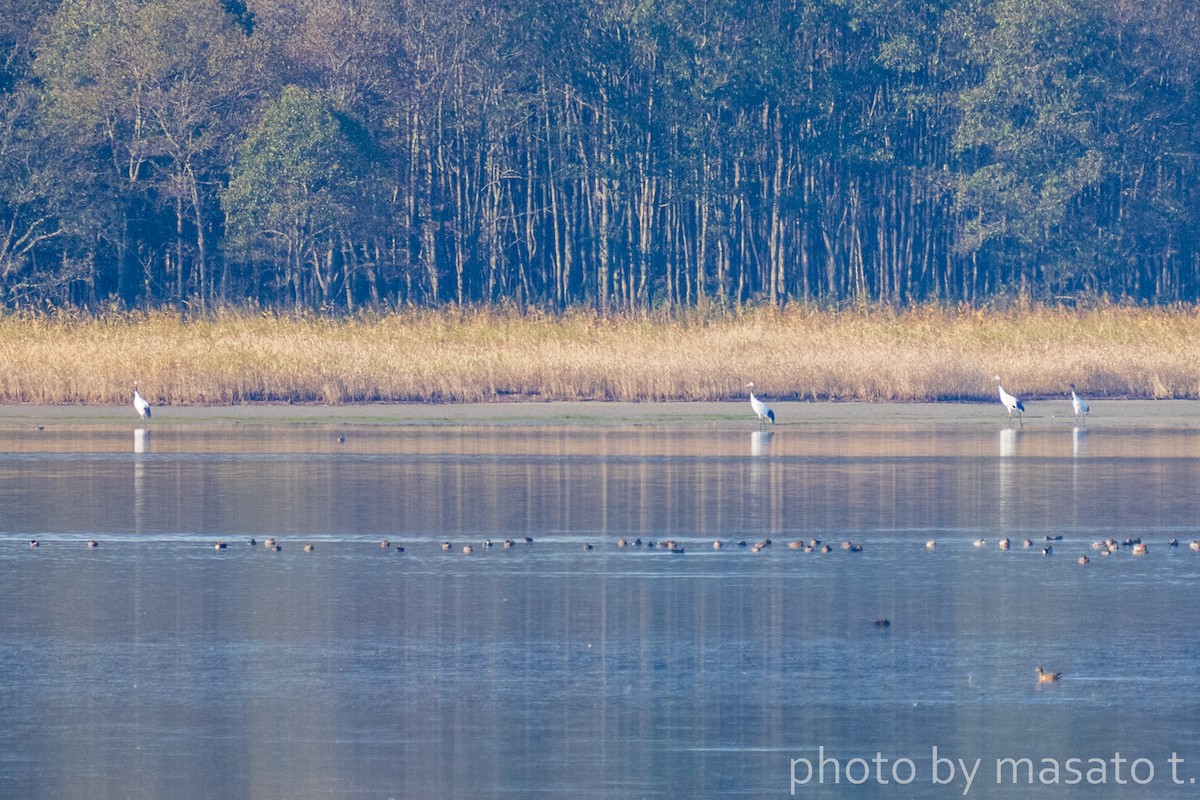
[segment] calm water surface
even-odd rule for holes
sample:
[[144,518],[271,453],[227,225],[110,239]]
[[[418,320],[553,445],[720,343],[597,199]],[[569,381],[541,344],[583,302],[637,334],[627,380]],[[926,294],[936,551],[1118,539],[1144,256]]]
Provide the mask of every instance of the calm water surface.
[[[871,428],[750,430],[745,428],[397,427],[327,429],[297,425],[0,432],[0,798],[336,798],[1055,797],[1194,797],[1200,772],[1198,581],[1196,486],[1200,486],[1200,430],[1080,428],[1048,424],[1024,429]],[[1141,536],[1150,553],[1098,556],[1092,541]],[[619,538],[679,542],[684,554],[615,545]],[[792,550],[788,541],[815,538],[834,544],[828,555]],[[1057,684],[1037,687],[1038,664],[1065,674]],[[1002,758],[1029,758],[1015,780]],[[768,538],[774,545],[757,553],[736,545]]]

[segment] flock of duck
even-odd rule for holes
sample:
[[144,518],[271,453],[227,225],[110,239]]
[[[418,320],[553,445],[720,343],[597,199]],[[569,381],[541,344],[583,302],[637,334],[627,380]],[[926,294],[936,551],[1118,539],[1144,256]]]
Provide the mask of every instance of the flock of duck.
[[[1148,544],[1140,538],[1127,538],[1119,542],[1113,536],[1106,539],[1092,542],[1091,547],[1101,557],[1107,557],[1120,552],[1123,547],[1133,556],[1146,556],[1149,550]],[[1020,543],[1024,549],[1039,548],[1043,555],[1052,555],[1054,543],[1062,541],[1064,537],[1060,535],[1045,535],[1042,542],[1036,544],[1032,539],[1026,538]],[[1012,548],[1012,540],[1007,536],[998,541],[998,549],[1006,551]],[[1193,540],[1189,545],[1190,551],[1200,553],[1200,540]],[[987,546],[987,541],[981,538],[973,541],[975,547],[981,549]],[[1091,560],[1085,553],[1076,560],[1081,565],[1089,564]],[[1166,545],[1171,548],[1178,548],[1180,544],[1177,538],[1172,538]],[[931,539],[926,542],[926,549],[933,550],[936,546],[936,540]]]
[[[684,548],[675,540],[647,541],[637,538],[631,541],[623,537],[616,541],[617,549],[640,548],[651,550],[660,549],[672,553],[684,553]],[[1127,545],[1135,555],[1145,555],[1146,545],[1139,539],[1118,543],[1112,538],[1092,545],[1104,555],[1118,551],[1122,545]],[[832,553],[833,547],[816,539],[794,540],[788,543],[789,549],[809,552]],[[744,539],[729,546],[718,538],[711,543],[714,550],[720,550],[728,546],[747,548],[753,552],[760,552],[772,546],[771,539],[764,539],[749,545]],[[1063,672],[1047,672],[1039,665],[1036,670],[1038,685],[1056,682],[1062,677]],[[520,541],[512,538],[505,538],[499,546],[503,549],[511,549],[520,544],[531,545],[535,542],[530,536]],[[402,553],[407,549],[402,545],[396,545],[386,538],[379,541],[378,546],[381,550]],[[284,549],[277,539],[270,537],[260,543],[267,552],[280,552]],[[845,541],[839,547],[846,552],[855,553],[864,551],[861,544]],[[873,626],[880,629],[889,629],[892,623],[888,618],[876,619]],[[229,544],[222,540],[217,540],[212,547],[217,552],[228,550]],[[475,546],[469,543],[461,546],[461,552],[467,556],[475,552]],[[442,552],[452,552],[456,547],[446,540],[439,545]],[[489,538],[480,543],[481,549],[490,549],[495,545]],[[1010,546],[1010,539],[1000,539],[1000,549],[1007,550]],[[304,553],[315,553],[315,546],[310,543],[302,547]],[[256,549],[261,545],[255,538],[249,538],[248,547]],[[89,549],[99,547],[98,540],[88,539],[86,545]],[[1200,539],[1191,543],[1190,549],[1200,553]],[[925,545],[927,550],[934,550],[937,542],[931,538]],[[39,548],[41,543],[35,539],[29,541],[30,548]],[[583,549],[589,552],[594,550],[593,544],[585,543]],[[981,539],[974,541],[975,547],[983,547],[986,543]],[[1032,540],[1026,539],[1023,545],[1028,548],[1033,546]],[[1046,536],[1046,541],[1057,541],[1063,538]],[[1045,554],[1051,552],[1051,544],[1043,548]],[[1178,542],[1173,539],[1169,545],[1178,547]],[[1080,558],[1080,564],[1088,561],[1086,556]]]
[[[1121,541],[1111,537],[1091,543],[1091,548],[1100,557],[1108,557],[1126,550],[1133,556],[1146,556],[1149,550],[1148,544],[1140,538],[1127,538]],[[486,551],[496,547],[506,550],[522,545],[533,545],[534,539],[528,536],[521,539],[506,538],[497,544],[490,539],[458,546],[448,541],[438,543],[439,550],[448,553],[458,551],[465,555],[472,555],[477,550]],[[685,552],[684,544],[674,539],[656,541],[621,537],[616,540],[615,547],[620,550],[635,549],[681,554]],[[752,543],[745,540],[733,542],[717,539],[711,543],[711,549],[718,551],[731,548],[757,553],[772,547],[773,542],[769,537]],[[828,554],[834,552],[834,546],[817,538],[792,540],[787,543],[788,549],[805,553]],[[1039,549],[1043,555],[1050,556],[1054,551],[1054,544],[1063,541],[1063,535],[1046,535],[1038,543],[1028,537],[1020,541],[1022,549]],[[254,538],[248,540],[249,548],[257,548],[260,544],[268,552],[281,552],[284,546],[273,536],[261,542]],[[377,542],[380,550],[406,553],[405,545],[396,544],[385,538]],[[839,543],[838,548],[848,553],[861,553],[864,549],[862,544],[848,540]],[[1008,551],[1014,547],[1013,539],[1004,536],[996,542],[999,550]],[[216,539],[211,548],[219,553],[229,548],[228,542]],[[987,539],[979,538],[972,541],[974,548],[982,550],[988,546]],[[937,539],[929,538],[923,547],[928,551],[934,551],[938,545]],[[1200,553],[1200,540],[1193,540],[1187,545],[1192,552]],[[316,552],[316,546],[310,542],[300,548],[306,553]],[[91,550],[100,546],[95,538],[86,540],[86,547]],[[581,550],[592,553],[596,548],[591,542],[584,542]],[[32,549],[40,548],[42,543],[37,539],[29,539],[28,546]],[[1088,555],[1082,555],[1076,561],[1084,566],[1092,561]],[[1174,538],[1167,543],[1168,548],[1180,548],[1180,542]]]
[[[497,545],[490,539],[485,539],[477,545],[473,543],[466,543],[460,548],[448,541],[440,541],[439,548],[443,553],[458,550],[465,555],[472,555],[477,549],[488,550],[497,546],[502,549],[512,549],[519,544],[532,545],[535,539],[527,536],[520,539],[506,538]],[[616,540],[616,547],[622,549],[644,549],[648,551],[660,550],[681,555],[686,550],[677,540],[671,539],[656,542],[652,540],[643,541],[640,537],[632,540],[623,537]],[[789,549],[811,552],[829,553],[834,550],[831,546],[814,539],[807,542],[797,540],[789,543]],[[250,548],[257,548],[260,544],[268,552],[281,552],[284,546],[272,536],[261,542],[254,538],[247,540]],[[742,540],[728,546],[746,549],[756,553],[770,547],[773,542],[769,539],[764,539],[751,544]],[[394,544],[386,538],[379,541],[378,546],[381,550],[403,553],[407,550],[404,545]],[[849,552],[862,552],[862,545],[846,541],[840,547]],[[211,548],[218,553],[229,549],[228,542],[216,539]],[[726,542],[719,539],[712,542],[712,548],[717,551],[727,546]],[[583,551],[592,553],[596,548],[589,541],[582,544]],[[312,553],[316,550],[315,544],[309,543],[302,546],[303,552]],[[31,539],[28,543],[30,548],[40,548],[41,542],[36,539]],[[95,548],[100,545],[96,539],[88,539],[87,548]]]

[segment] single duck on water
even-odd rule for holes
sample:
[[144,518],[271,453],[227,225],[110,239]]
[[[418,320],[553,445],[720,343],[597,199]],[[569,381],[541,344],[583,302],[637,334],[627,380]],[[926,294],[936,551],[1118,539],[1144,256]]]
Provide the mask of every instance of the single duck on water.
[[1063,674],[1062,672],[1052,673],[1044,671],[1043,667],[1039,665],[1036,670],[1038,684],[1046,684],[1055,682],[1061,678]]

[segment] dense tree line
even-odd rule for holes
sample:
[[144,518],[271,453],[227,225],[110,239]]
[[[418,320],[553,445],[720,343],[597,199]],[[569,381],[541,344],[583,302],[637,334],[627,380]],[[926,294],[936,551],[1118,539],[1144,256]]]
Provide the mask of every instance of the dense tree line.
[[609,310],[793,302],[977,302],[1013,294],[1047,301],[1091,295],[1160,303],[1200,300],[1200,102],[1200,12],[1191,0],[458,0],[0,0],[0,292],[7,307],[76,305],[91,308],[236,303],[319,309],[496,302]]

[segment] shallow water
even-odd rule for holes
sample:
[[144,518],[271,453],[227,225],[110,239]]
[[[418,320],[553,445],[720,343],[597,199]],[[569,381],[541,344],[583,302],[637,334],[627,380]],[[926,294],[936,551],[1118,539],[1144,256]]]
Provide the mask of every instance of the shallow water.
[[[1047,424],[1038,427],[941,430],[933,425],[752,431],[741,427],[349,427],[343,444],[328,430],[313,426],[180,427],[136,434],[129,428],[0,431],[0,798],[77,798],[842,797],[1193,796],[1200,773],[1200,706],[1192,689],[1200,656],[1200,624],[1194,614],[1200,555],[1192,552],[1200,471],[1200,431],[1165,427],[1094,429]],[[1148,541],[1149,554],[1100,557],[1090,543],[1108,536]],[[620,539],[677,540],[686,553],[615,545]],[[834,545],[827,555],[792,550],[787,542],[814,537]],[[1065,676],[1039,689],[1033,670],[1040,664]],[[1032,759],[1013,781],[1004,757]],[[260,542],[273,535],[284,549],[270,554]],[[774,541],[758,554],[738,542]],[[863,544],[861,554],[840,549],[846,539]]]

